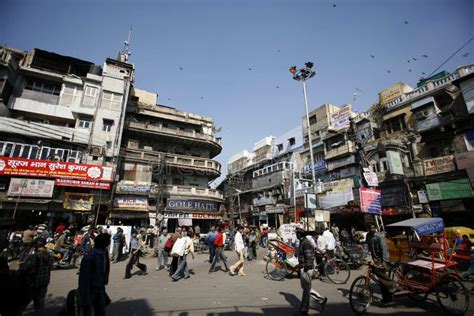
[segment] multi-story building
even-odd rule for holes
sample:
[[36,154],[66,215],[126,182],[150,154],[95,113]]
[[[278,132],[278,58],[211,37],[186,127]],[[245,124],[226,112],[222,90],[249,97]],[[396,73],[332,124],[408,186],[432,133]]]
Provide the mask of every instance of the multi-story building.
[[121,55],[116,59],[107,58],[102,67],[90,62],[37,49],[27,52],[0,47],[0,114],[0,200],[2,216],[14,216],[21,221],[33,223],[42,221],[65,218],[72,222],[85,220],[90,214],[98,214],[105,220],[110,194],[111,184],[114,180],[116,163],[119,152],[126,105],[134,74],[134,67]]
[[211,118],[178,110],[173,108],[158,104],[156,94],[133,88],[126,115],[124,127],[119,170],[119,181],[116,186],[111,213],[111,219],[125,223],[143,223],[154,222],[156,218],[165,220],[171,229],[179,225],[194,226],[198,225],[202,228],[207,228],[222,218],[222,209],[223,196],[219,191],[209,188],[208,183],[221,175],[221,164],[212,159],[222,151],[221,139],[215,136],[213,130],[214,124]]

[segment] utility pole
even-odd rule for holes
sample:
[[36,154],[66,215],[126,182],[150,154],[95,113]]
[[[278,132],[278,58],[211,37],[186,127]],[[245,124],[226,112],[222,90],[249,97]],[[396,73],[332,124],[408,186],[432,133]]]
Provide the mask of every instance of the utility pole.
[[159,219],[160,223],[163,219],[164,207],[163,199],[164,201],[164,179],[166,175],[166,154],[162,153],[158,158],[158,163],[154,166],[158,169],[152,172],[157,175],[157,184],[155,187],[156,209],[156,221],[158,222]]

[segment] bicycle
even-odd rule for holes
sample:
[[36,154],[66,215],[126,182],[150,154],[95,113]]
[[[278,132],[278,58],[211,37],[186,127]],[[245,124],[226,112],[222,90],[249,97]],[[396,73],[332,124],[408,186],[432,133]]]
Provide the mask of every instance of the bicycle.
[[[404,266],[399,265],[392,268],[389,275],[398,286],[399,290],[392,294],[396,297],[406,295],[415,300],[420,301],[425,299],[429,293],[434,292],[441,307],[449,313],[453,315],[463,315],[467,310],[469,306],[469,294],[462,282],[461,278],[456,274],[448,272],[445,268],[437,267],[433,264],[434,269],[428,269],[426,265],[423,270],[410,265]],[[380,286],[381,282],[375,271],[375,269],[381,269],[370,262],[365,273],[354,280],[350,288],[349,298],[351,309],[357,314],[362,314],[366,312],[373,300],[373,289],[374,285]]]
[[335,284],[344,284],[349,280],[350,276],[350,267],[344,260],[334,257],[332,259],[326,251],[322,254],[320,252],[316,251],[315,255],[320,257],[322,256],[322,259],[320,263],[314,265],[313,275],[313,279],[320,277],[321,275],[320,270],[324,271],[324,276],[331,282]]

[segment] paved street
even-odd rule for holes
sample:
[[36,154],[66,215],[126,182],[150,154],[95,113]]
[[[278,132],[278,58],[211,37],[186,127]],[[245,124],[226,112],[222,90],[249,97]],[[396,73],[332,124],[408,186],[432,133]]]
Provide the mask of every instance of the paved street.
[[[112,264],[110,282],[107,291],[113,302],[107,309],[108,315],[138,315],[142,316],[153,315],[173,316],[204,315],[208,316],[219,315],[223,316],[238,315],[292,315],[298,310],[301,293],[299,281],[295,276],[280,282],[265,279],[265,263],[262,259],[264,251],[259,249],[260,260],[256,261],[246,262],[245,271],[248,276],[242,277],[229,275],[219,270],[212,274],[208,274],[209,265],[206,261],[207,255],[196,255],[196,259],[188,261],[192,274],[191,278],[173,283],[165,271],[155,271],[156,258],[142,258],[142,262],[147,263],[149,275],[142,275],[136,267],[131,279],[123,279],[126,262]],[[65,297],[69,291],[77,286],[77,269],[53,271],[47,299],[47,310],[40,315],[57,315],[64,305]],[[368,315],[388,314],[393,315],[444,315],[434,295],[425,302],[417,303],[407,298],[400,298],[393,307],[383,308],[377,301],[370,307]],[[320,281],[313,281],[313,288],[320,290],[329,298],[324,314],[329,315],[353,315],[348,302],[348,290],[353,279],[362,272],[353,270],[348,284],[336,285]],[[232,264],[236,261],[236,256],[233,252],[225,251]],[[473,299],[471,295],[471,306],[468,315],[474,315],[472,304]],[[319,306],[315,306],[312,315],[318,315]],[[26,314],[33,315],[30,305]]]

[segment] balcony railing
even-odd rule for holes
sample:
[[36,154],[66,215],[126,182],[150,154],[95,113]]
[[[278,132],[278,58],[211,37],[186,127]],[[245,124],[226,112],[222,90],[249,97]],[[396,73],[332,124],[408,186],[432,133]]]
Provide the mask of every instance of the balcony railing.
[[354,153],[355,151],[355,146],[351,143],[353,142],[348,142],[338,147],[327,151],[326,155],[325,156],[326,160],[332,159],[332,158],[349,153]]
[[174,166],[183,168],[191,168],[199,170],[203,170],[207,169],[209,171],[220,175],[221,169],[221,165],[219,162],[209,159],[197,157],[187,156],[169,153],[153,152],[144,150],[125,148],[125,158],[128,159],[143,160],[143,161],[159,163],[161,161],[161,157],[165,155],[165,163],[169,166]]
[[449,84],[453,81],[474,72],[474,65],[469,65],[467,66],[459,67],[455,72],[445,77],[438,80],[428,82],[427,84],[408,93],[404,94],[388,103],[387,104],[387,109],[392,109],[402,105],[411,100],[432,92],[440,88]]
[[435,116],[428,118],[425,119],[421,121],[417,121],[416,124],[416,128],[418,132],[424,131],[451,123],[454,119],[452,115],[448,115],[446,116]]
[[183,130],[179,128],[173,129],[174,128],[163,127],[160,123],[160,125],[140,123],[139,122],[127,121],[127,126],[130,128],[138,129],[152,133],[161,133],[170,135],[175,136],[184,137],[201,140],[212,142],[220,147],[221,145],[221,138],[216,137],[209,135],[202,134],[195,131],[189,131]]
[[204,198],[209,198],[214,199],[223,200],[223,194],[218,191],[213,189],[188,186],[171,185],[167,185],[165,188],[166,193],[167,193],[171,196],[184,196]]

